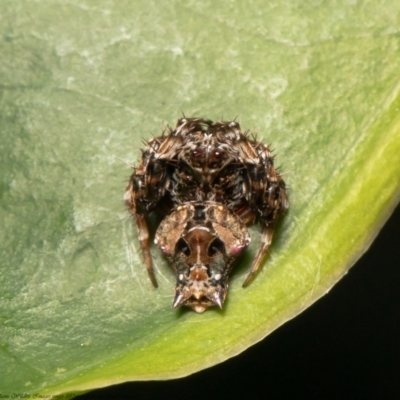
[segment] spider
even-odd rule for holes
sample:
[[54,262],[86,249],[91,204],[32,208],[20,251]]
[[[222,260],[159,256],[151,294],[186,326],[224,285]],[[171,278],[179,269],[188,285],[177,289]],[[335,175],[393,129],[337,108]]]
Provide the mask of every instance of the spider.
[[228,277],[235,259],[250,244],[250,237],[246,226],[258,221],[262,225],[261,244],[243,286],[247,286],[259,269],[271,243],[276,222],[289,206],[285,183],[275,168],[269,147],[259,142],[247,132],[242,133],[239,123],[235,121],[214,122],[203,118],[181,118],[173,129],[169,128],[162,135],[146,142],[140,163],[131,176],[124,197],[125,202],[137,225],[139,241],[148,273],[152,283],[157,288],[149,246],[149,232],[147,216],[154,211],[163,218],[156,232],[154,241],[167,257],[175,270],[177,282],[173,307],[187,306],[200,313],[212,306],[222,307],[228,291]]

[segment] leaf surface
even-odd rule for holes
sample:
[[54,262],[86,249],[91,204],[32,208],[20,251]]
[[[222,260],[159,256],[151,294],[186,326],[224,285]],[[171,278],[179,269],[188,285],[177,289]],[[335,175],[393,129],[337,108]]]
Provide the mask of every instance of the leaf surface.
[[[384,2],[332,3],[289,1],[178,2],[118,1],[5,1],[0,4],[1,55],[0,74],[0,219],[1,223],[0,316],[1,343],[0,360],[2,393],[56,394],[90,389],[129,380],[168,379],[187,375],[230,358],[258,341],[326,293],[367,248],[400,199],[400,68],[399,3],[393,0]],[[233,272],[229,297],[223,311],[211,310],[201,315],[188,311],[171,309],[175,275],[155,247],[153,251],[160,289],[153,289],[144,269],[135,230],[121,200],[131,169],[119,160],[138,162],[142,140],[161,133],[163,121],[173,126],[182,109],[187,116],[199,116],[217,120],[238,118],[243,129],[252,129],[264,143],[272,143],[288,184],[291,208],[279,224],[269,258],[257,278],[246,290],[241,287],[259,242],[259,226],[252,227],[252,247]]]

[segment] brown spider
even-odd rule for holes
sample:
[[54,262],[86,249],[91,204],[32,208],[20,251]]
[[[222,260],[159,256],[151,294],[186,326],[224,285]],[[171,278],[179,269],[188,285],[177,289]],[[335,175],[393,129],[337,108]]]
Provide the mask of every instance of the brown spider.
[[288,200],[284,182],[274,167],[271,153],[268,147],[242,131],[237,121],[225,122],[214,122],[200,118],[181,118],[173,130],[168,128],[168,133],[147,141],[140,163],[131,176],[124,198],[128,208],[135,219],[140,243],[146,267],[153,285],[158,286],[154,274],[149,247],[149,231],[146,218],[153,210],[165,218],[156,231],[155,242],[171,262],[176,272],[177,281],[173,307],[188,306],[200,313],[212,305],[222,308],[228,289],[228,277],[234,261],[241,251],[249,245],[250,239],[246,225],[259,221],[262,225],[261,246],[243,286],[247,285],[260,267],[261,263],[269,248],[277,220],[288,208]]

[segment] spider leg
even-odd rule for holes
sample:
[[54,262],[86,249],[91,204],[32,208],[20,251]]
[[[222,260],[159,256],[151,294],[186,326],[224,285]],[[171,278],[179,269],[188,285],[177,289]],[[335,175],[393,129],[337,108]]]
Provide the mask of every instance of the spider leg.
[[245,225],[249,225],[254,223],[256,219],[256,215],[253,209],[247,204],[245,204],[237,210],[235,212],[240,218]]
[[139,241],[144,259],[145,266],[147,270],[150,279],[154,287],[157,288],[158,286],[154,273],[152,258],[150,253],[149,242],[149,231],[146,219],[143,215],[135,214],[135,219],[138,230],[138,235]]
[[259,220],[263,225],[260,248],[254,260],[250,271],[242,287],[247,286],[251,281],[261,266],[263,260],[268,252],[269,247],[272,241],[275,226],[278,219],[288,208],[288,200],[284,182],[274,167],[272,158],[269,148],[261,143],[255,142],[251,143],[253,151],[259,155],[259,162],[248,167],[249,174],[251,185],[251,193],[250,204]]
[[[154,272],[152,258],[150,252],[149,235],[149,227],[146,218],[151,212],[156,211],[160,201],[163,197],[166,191],[167,183],[167,169],[165,161],[161,157],[165,151],[169,151],[169,147],[173,146],[175,142],[171,143],[171,136],[156,137],[146,142],[146,146],[142,151],[142,157],[139,165],[134,171],[130,178],[124,197],[125,203],[131,214],[135,220],[138,232],[138,238],[144,259],[144,263],[151,281],[154,287],[158,287]],[[162,151],[161,146],[168,147]],[[163,204],[165,209],[168,206]]]
[[268,251],[270,244],[271,244],[274,231],[274,226],[264,226],[261,235],[261,246],[254,260],[250,271],[245,281],[242,286],[245,287],[249,284],[254,276],[260,268],[262,262]]
[[[154,287],[158,287],[158,285],[154,273],[152,260],[149,247],[149,228],[145,216],[146,214],[145,209],[147,204],[140,201],[144,197],[140,189],[144,180],[139,176],[135,172],[132,176],[127,187],[124,198],[127,207],[134,218],[136,223],[138,233],[138,237],[144,260],[145,266],[148,272],[151,281]],[[136,185],[136,190],[134,189]]]

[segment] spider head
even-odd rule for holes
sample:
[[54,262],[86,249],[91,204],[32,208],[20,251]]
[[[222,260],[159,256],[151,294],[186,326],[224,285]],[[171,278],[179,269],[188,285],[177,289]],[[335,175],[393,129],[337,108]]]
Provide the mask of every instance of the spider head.
[[228,290],[228,275],[236,258],[245,247],[251,242],[247,229],[237,216],[233,214],[224,206],[211,202],[203,203],[191,203],[187,205],[178,207],[161,223],[156,235],[156,243],[170,260],[176,272],[177,283],[175,290],[174,307],[187,306],[200,314],[213,305],[222,308]]

